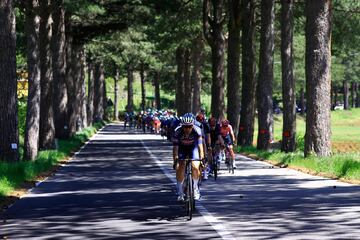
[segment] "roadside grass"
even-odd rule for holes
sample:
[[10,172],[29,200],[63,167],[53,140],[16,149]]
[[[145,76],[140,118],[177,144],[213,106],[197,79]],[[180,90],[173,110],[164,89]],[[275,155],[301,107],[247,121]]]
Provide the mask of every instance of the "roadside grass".
[[48,171],[52,171],[56,167],[76,150],[80,148],[98,129],[105,125],[103,122],[99,122],[90,127],[86,128],[79,132],[68,140],[59,140],[57,150],[40,151],[36,160],[32,161],[24,161],[24,160],[14,163],[0,162],[0,200],[9,195],[18,188],[21,188],[22,185],[27,182],[31,182],[35,181],[48,173]]
[[[336,111],[331,113],[332,145],[332,156],[328,157],[313,157],[304,158],[304,152],[305,117],[297,116],[297,150],[293,153],[282,153],[279,149],[275,149],[271,152],[257,150],[256,147],[238,147],[238,151],[255,158],[259,158],[262,160],[268,161],[278,166],[292,168],[315,175],[319,175],[355,183],[360,183],[360,109],[353,109],[349,111]],[[282,115],[276,115],[274,119],[274,135],[275,141],[281,141]],[[256,145],[257,133],[257,124],[255,124],[254,141],[254,145]]]

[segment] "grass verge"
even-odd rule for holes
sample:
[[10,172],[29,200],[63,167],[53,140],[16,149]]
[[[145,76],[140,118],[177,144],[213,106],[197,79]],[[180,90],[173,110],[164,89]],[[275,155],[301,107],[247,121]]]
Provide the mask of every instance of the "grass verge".
[[293,153],[286,153],[276,150],[270,152],[259,150],[254,147],[238,147],[237,151],[243,154],[255,159],[269,162],[274,165],[281,167],[287,167],[311,174],[330,178],[339,179],[339,180],[356,184],[360,184],[360,153],[341,153],[335,154],[329,157],[312,157],[304,158],[303,151],[300,150]]
[[50,175],[58,168],[61,163],[69,159],[70,156],[77,150],[94,134],[105,124],[103,122],[97,123],[90,127],[84,129],[69,139],[65,140],[59,140],[58,149],[54,150],[40,151],[36,160],[32,161],[21,161],[14,163],[0,162],[0,206],[5,206],[8,199],[15,199],[21,196],[28,188],[33,186],[35,182],[44,178]]

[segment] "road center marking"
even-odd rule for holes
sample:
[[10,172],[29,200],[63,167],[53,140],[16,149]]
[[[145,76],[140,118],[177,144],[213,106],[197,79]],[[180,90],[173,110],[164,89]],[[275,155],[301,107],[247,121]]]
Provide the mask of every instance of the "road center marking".
[[[212,215],[201,203],[201,202],[197,201],[196,206],[197,207],[198,211],[204,218],[213,228],[221,237],[224,240],[232,240],[236,239],[231,233],[229,230],[227,230],[225,226],[222,221],[221,221]],[[141,142],[144,147],[151,157],[152,158],[154,159],[156,163],[167,177],[172,181],[175,186],[176,186],[177,182],[175,176],[166,168],[167,164],[161,162],[159,158],[152,153],[148,146],[146,146],[144,142],[141,138],[140,140]]]

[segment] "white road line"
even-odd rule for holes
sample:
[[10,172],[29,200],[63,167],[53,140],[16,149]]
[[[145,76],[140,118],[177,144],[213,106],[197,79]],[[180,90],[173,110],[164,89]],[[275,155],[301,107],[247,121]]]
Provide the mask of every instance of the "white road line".
[[[213,216],[201,203],[201,202],[197,201],[196,206],[199,212],[204,218],[214,229],[221,237],[224,240],[232,240],[236,239],[229,230],[228,231],[222,221]],[[176,179],[173,173],[172,175],[169,170],[164,166],[167,164],[162,163],[157,156],[154,155],[151,151],[148,146],[147,147],[143,141],[144,140],[140,140],[142,144],[145,148],[151,157],[152,158],[154,159],[156,163],[164,173],[173,183],[176,187]]]

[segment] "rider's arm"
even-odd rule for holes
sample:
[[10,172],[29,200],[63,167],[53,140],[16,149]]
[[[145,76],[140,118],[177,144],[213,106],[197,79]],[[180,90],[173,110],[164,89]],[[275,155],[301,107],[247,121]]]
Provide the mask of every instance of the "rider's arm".
[[212,147],[211,146],[211,138],[210,133],[208,133],[206,134],[207,144],[208,148]]
[[173,148],[173,159],[174,161],[178,159],[178,152],[179,146],[178,145],[174,145]]
[[[198,144],[199,154],[200,159],[204,159],[204,153],[203,144],[201,140],[200,140]],[[202,137],[198,138],[201,139],[202,139]]]
[[229,125],[230,129],[230,134],[233,142],[235,145],[235,137],[233,129],[231,125]]

